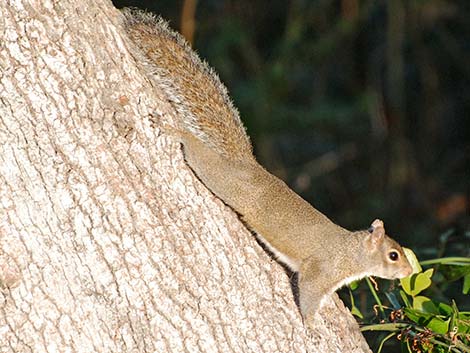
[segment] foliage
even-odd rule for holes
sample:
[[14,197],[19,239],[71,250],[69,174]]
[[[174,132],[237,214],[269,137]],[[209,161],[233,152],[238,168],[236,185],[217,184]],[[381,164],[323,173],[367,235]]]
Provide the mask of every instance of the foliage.
[[[406,278],[400,280],[401,288],[385,293],[391,305],[389,308],[385,307],[380,300],[376,300],[382,316],[380,323],[362,326],[362,331],[384,331],[391,332],[382,338],[377,352],[381,352],[385,342],[393,337],[397,337],[401,342],[402,352],[470,352],[470,312],[464,312],[460,311],[455,301],[446,302],[423,295],[433,284],[433,275],[436,269],[440,272],[447,272],[452,274],[452,281],[462,280],[462,293],[468,295],[469,293],[468,283],[470,275],[470,258],[442,258],[420,262],[423,266],[435,265],[438,267],[423,271],[419,265],[418,272]],[[376,290],[371,286],[374,297],[378,298]],[[357,307],[352,312],[358,312]]]

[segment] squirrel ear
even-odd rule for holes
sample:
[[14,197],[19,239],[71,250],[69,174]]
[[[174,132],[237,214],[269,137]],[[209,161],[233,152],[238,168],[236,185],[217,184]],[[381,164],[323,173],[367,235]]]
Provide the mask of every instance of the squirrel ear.
[[370,236],[370,240],[372,244],[376,245],[381,242],[382,242],[385,236],[385,232],[384,225],[382,221],[378,219],[377,219],[372,222],[370,229],[369,227]]
[[379,227],[384,228],[384,224],[382,220],[378,219],[376,219],[372,222],[371,227],[373,230]]

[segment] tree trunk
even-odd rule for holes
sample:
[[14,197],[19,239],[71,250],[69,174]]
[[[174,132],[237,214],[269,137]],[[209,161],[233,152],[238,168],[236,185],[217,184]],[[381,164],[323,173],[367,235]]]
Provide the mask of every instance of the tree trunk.
[[305,329],[293,298],[288,278],[280,266],[265,253],[232,211],[210,193],[196,178],[184,162],[180,147],[160,130],[161,124],[172,124],[176,114],[168,104],[162,87],[154,87],[136,65],[120,23],[120,13],[106,0],[76,2],[68,0],[45,1],[17,0],[0,3],[0,352],[364,352],[369,350],[352,317],[337,298],[328,303],[311,330]]

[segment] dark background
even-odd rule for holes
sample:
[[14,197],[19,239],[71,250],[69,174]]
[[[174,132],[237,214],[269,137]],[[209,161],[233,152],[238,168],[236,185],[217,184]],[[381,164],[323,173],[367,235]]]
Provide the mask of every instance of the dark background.
[[[228,88],[252,139],[258,159],[269,170],[283,179],[297,192],[336,222],[349,229],[367,228],[375,218],[383,219],[388,233],[415,252],[421,260],[444,256],[470,256],[470,1],[466,0],[378,0],[256,1],[252,0],[172,1],[115,1],[116,7],[135,6],[163,15],[174,29],[184,33],[198,53],[214,67]],[[435,288],[433,295],[443,302],[455,298],[460,308],[470,310],[469,299],[461,294],[462,283],[444,283],[444,287]],[[372,312],[368,298],[361,300],[361,310]],[[194,33],[186,25],[195,22]]]

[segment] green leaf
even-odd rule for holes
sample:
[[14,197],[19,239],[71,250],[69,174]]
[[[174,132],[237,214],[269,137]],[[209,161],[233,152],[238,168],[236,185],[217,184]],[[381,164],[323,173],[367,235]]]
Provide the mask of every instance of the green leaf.
[[440,315],[448,316],[452,315],[453,311],[452,307],[450,305],[440,302],[437,304],[438,311]]
[[440,318],[433,314],[423,312],[416,310],[405,308],[404,310],[405,314],[409,319],[422,326],[425,326],[436,333],[441,334],[445,334],[448,332],[450,319],[444,320]]
[[361,280],[357,280],[355,281],[354,281],[349,284],[349,288],[353,291],[357,289],[359,285],[360,281]]
[[409,276],[401,279],[400,278],[400,282],[403,289],[406,294],[411,295],[411,277],[414,275]]
[[464,276],[463,286],[462,293],[465,294],[470,294],[470,274],[466,274],[468,275]]
[[415,254],[411,249],[403,247],[403,250],[405,254],[405,256],[411,265],[413,270],[413,274],[422,272],[422,268]]
[[407,296],[403,290],[400,290],[400,295],[402,299],[405,304],[405,307],[412,307]]
[[434,269],[431,268],[422,273],[418,273],[416,279],[414,289],[415,295],[419,293],[429,287],[432,283],[431,278],[433,274]]
[[449,326],[450,318],[446,320],[445,321],[437,317],[433,317],[426,325],[428,328],[435,332],[439,334],[446,334],[449,330]]
[[364,317],[362,313],[360,311],[356,306],[352,306],[351,311],[352,314],[361,319],[365,318]]
[[470,314],[468,314],[460,313],[458,318],[456,322],[457,322],[458,329],[458,333],[464,335],[469,335],[470,333]]
[[402,286],[404,291],[409,295],[414,296],[418,295],[420,292],[429,287],[432,283],[431,279],[434,269],[429,269],[422,273],[414,274],[400,280]]
[[423,296],[417,296],[413,298],[413,309],[421,311],[427,313],[439,314],[439,312],[438,308],[433,302],[430,298]]
[[465,277],[465,276],[470,275],[470,265],[444,265],[439,268],[440,272],[445,276],[446,280],[450,282],[458,280]]
[[360,311],[355,304],[354,298],[350,289],[349,291],[351,303],[351,310],[350,310],[352,314],[360,318],[361,319],[365,318],[364,317]]

